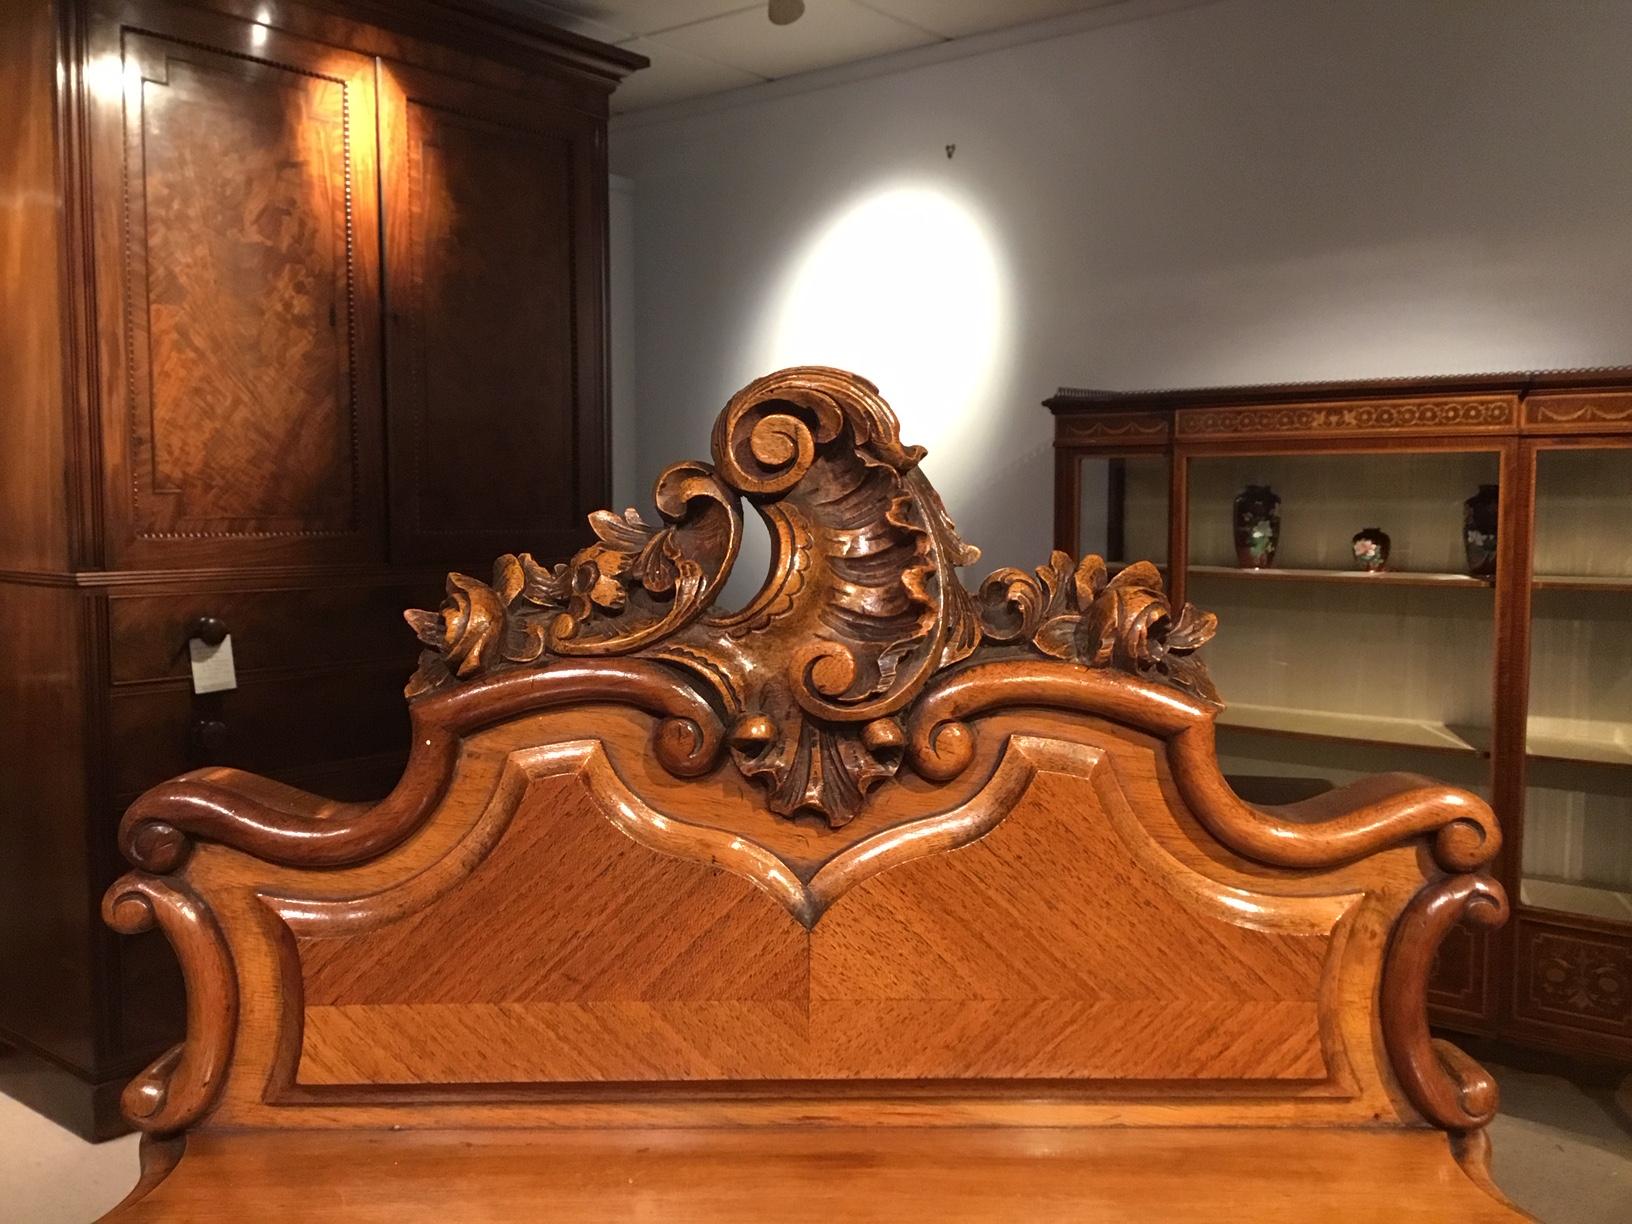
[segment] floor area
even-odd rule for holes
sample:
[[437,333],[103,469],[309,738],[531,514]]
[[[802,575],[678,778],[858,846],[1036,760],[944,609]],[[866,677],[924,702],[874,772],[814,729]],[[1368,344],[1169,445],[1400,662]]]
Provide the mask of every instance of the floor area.
[[[1623,1224],[1632,1219],[1632,1098],[1600,1090],[1584,1090],[1559,1077],[1493,1066],[1502,1087],[1503,1115],[1492,1125],[1495,1179],[1518,1206],[1531,1212],[1544,1224]],[[137,1176],[137,1139],[131,1136],[102,1145],[90,1145],[0,1095],[0,1215],[19,1224],[86,1224],[120,1201]]]

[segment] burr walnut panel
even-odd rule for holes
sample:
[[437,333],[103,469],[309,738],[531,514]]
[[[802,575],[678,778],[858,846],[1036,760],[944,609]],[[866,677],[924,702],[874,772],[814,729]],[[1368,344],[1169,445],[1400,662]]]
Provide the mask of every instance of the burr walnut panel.
[[249,58],[143,34],[125,34],[126,74],[140,83],[127,87],[125,174],[130,511],[135,536],[157,541],[226,537],[316,537],[353,535],[363,528],[362,432],[374,366],[358,310],[367,311],[366,247],[373,237],[373,188],[356,173],[372,164],[355,145],[372,145],[367,61],[314,51],[305,66]]

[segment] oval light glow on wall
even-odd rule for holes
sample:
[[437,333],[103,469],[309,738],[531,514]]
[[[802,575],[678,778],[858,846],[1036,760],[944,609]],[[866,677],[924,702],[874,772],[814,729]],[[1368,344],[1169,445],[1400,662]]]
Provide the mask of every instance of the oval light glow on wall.
[[903,440],[928,447],[932,471],[944,481],[973,456],[966,451],[981,431],[981,417],[994,424],[988,397],[1007,347],[1007,285],[993,241],[975,213],[947,192],[930,186],[901,185],[866,196],[837,215],[796,258],[772,306],[774,323],[765,369],[796,364],[834,365],[849,369],[874,381],[902,420]]

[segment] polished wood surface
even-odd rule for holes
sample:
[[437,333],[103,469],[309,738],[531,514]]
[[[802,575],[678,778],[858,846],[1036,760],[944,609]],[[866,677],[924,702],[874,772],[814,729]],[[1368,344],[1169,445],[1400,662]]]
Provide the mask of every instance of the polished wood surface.
[[[126,1089],[126,1116],[149,1135],[150,1173],[118,1219],[263,1218],[532,1218],[757,1218],[771,1197],[797,1218],[934,1218],[1215,1219],[1222,1201],[1253,1218],[1519,1219],[1489,1191],[1480,1136],[1495,1109],[1494,1086],[1477,1063],[1428,1036],[1424,983],[1439,940],[1462,913],[1499,922],[1506,898],[1485,869],[1501,846],[1492,811],[1473,795],[1413,774],[1384,775],[1274,810],[1242,802],[1219,774],[1212,734],[1221,703],[1198,652],[1219,628],[1212,615],[1169,600],[1153,567],[1065,557],[964,588],[956,569],[973,561],[878,389],[840,370],[796,367],[749,384],[720,414],[710,463],[676,463],[657,479],[658,526],[634,514],[592,516],[595,542],[557,567],[507,553],[488,582],[453,573],[443,608],[406,614],[426,649],[409,686],[413,745],[398,787],[380,803],[335,803],[235,769],[200,770],[151,789],[125,813],[120,844],[136,867],[105,894],[104,915],[121,932],[159,926],[173,942],[189,989],[189,1034]],[[747,502],[769,521],[774,557],[762,591],[737,613],[712,608],[734,562]]]
[[176,1224],[342,1219],[359,1223],[452,1218],[482,1224],[540,1220],[661,1220],[678,1224],[756,1224],[768,1217],[797,1222],[932,1220],[962,1223],[1008,1219],[1065,1224],[1182,1224],[1232,1218],[1263,1224],[1356,1224],[1387,1219],[1415,1224],[1508,1224],[1526,1218],[1488,1195],[1453,1158],[1442,1137],[1418,1131],[1050,1128],[786,1130],[635,1130],[561,1133],[458,1131],[414,1135],[208,1132],[190,1137],[179,1169],[116,1220]]
[[49,4],[7,4],[0,12],[0,84],[6,100],[4,124],[0,124],[0,362],[0,446],[12,460],[0,465],[0,513],[8,527],[0,535],[0,568],[62,568],[69,558],[71,533],[67,472],[73,445],[65,404],[64,333],[73,323],[63,307],[62,223],[56,205],[59,152],[55,136],[57,103],[51,73],[57,58],[57,30]]
[[[118,876],[117,817],[136,795],[168,775],[207,764],[242,766],[350,799],[377,799],[400,771],[410,734],[400,686],[415,654],[398,613],[437,599],[446,570],[524,544],[557,561],[571,553],[575,525],[606,497],[604,132],[609,91],[644,60],[480,0],[20,0],[0,6],[0,85],[8,102],[0,142],[0,512],[0,606],[10,627],[0,700],[23,729],[0,765],[0,948],[10,988],[0,995],[1,1085],[90,1137],[119,1131],[118,1086],[181,1034],[183,998],[177,965],[157,927],[123,940],[98,922],[91,899]],[[206,619],[232,636],[239,688],[220,694],[192,693],[187,643]],[[424,103],[410,150],[408,96]]]
[[[198,15],[177,25],[174,39],[126,31],[119,44],[126,82],[120,165],[99,167],[111,186],[119,177],[123,214],[105,214],[104,240],[125,239],[124,300],[108,304],[124,318],[124,344],[107,355],[125,362],[121,428],[107,431],[111,559],[139,564],[195,550],[304,540],[306,557],[369,555],[377,550],[380,415],[378,206],[372,61],[264,30],[253,58],[241,54],[249,31],[243,24]],[[96,116],[117,122],[120,113],[105,107]]]
[[[604,414],[590,408],[601,402],[602,292],[606,174],[601,123],[578,111],[391,63],[383,68],[381,122],[387,202],[387,258],[396,271],[386,292],[390,390],[393,552],[400,557],[444,561],[459,557],[487,557],[527,546],[565,557],[575,544],[577,523],[604,498],[608,478]],[[551,465],[551,478],[540,479],[540,456],[570,456]],[[518,178],[534,188],[516,192]]]
[[[1476,904],[1469,923],[1447,923],[1429,990],[1437,1024],[1531,1047],[1632,1063],[1632,928],[1623,911],[1596,914],[1521,888],[1527,823],[1537,823],[1537,787],[1561,784],[1536,763],[1558,758],[1602,764],[1627,760],[1614,736],[1592,737],[1594,718],[1613,732],[1624,714],[1613,677],[1624,671],[1622,653],[1592,643],[1623,639],[1622,622],[1601,601],[1572,620],[1544,601],[1565,590],[1602,601],[1623,590],[1626,551],[1617,520],[1626,496],[1614,478],[1632,458],[1632,367],[1121,393],[1066,389],[1046,401],[1056,420],[1056,544],[1076,551],[1083,456],[1165,455],[1173,469],[1167,592],[1174,601],[1206,595],[1261,635],[1236,656],[1235,676],[1263,677],[1264,644],[1330,610],[1333,585],[1345,586],[1344,629],[1305,666],[1284,667],[1288,684],[1222,716],[1218,724],[1331,741],[1442,748],[1474,758],[1460,778],[1479,770],[1508,839],[1490,872],[1514,898],[1514,920],[1493,930],[1476,921],[1489,911]],[[1252,469],[1307,505],[1319,501],[1313,456],[1341,456],[1346,471],[1369,473],[1365,488],[1416,485],[1418,497],[1396,509],[1422,554],[1393,576],[1341,573],[1306,558],[1292,568],[1253,573],[1206,564],[1226,552],[1227,457],[1251,456]],[[1429,650],[1418,644],[1412,671],[1426,678],[1415,707],[1375,671],[1362,684],[1379,717],[1349,720],[1297,710],[1309,692],[1353,684],[1338,657],[1396,651],[1403,601],[1421,621],[1439,623]],[[1494,481],[1501,488],[1497,567],[1487,606],[1474,618],[1456,600],[1480,597],[1458,561],[1458,508],[1432,490]],[[1537,467],[1559,451],[1590,455],[1593,473],[1609,477],[1594,503],[1604,524],[1596,535],[1570,532],[1568,499],[1592,484],[1585,469],[1543,480]],[[1553,710],[1578,707],[1593,718],[1547,724]],[[1474,710],[1471,727],[1448,726],[1447,708]],[[1551,495],[1558,514],[1543,520],[1537,506]],[[1532,655],[1558,665],[1533,667]]]
[[126,589],[107,598],[111,681],[116,686],[190,678],[186,643],[205,617],[214,617],[233,636],[236,672],[240,677],[358,663],[400,665],[403,652],[398,614],[403,605],[425,591],[425,580],[392,583],[381,581],[357,585],[283,588],[261,585],[251,576],[238,576],[232,590],[194,590],[139,593]]

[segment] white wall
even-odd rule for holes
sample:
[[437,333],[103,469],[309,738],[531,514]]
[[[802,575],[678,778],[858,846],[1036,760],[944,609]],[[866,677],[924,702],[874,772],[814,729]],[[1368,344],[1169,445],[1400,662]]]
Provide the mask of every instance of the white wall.
[[633,180],[617,174],[610,176],[608,221],[610,394],[612,506],[621,508],[646,502],[648,489],[642,487],[637,446],[638,434],[636,368],[637,356],[635,265],[635,204]]
[[[613,166],[636,181],[635,273],[640,505],[658,468],[675,458],[706,457],[710,420],[733,390],[779,364],[869,358],[889,368],[869,371],[900,412],[965,536],[986,550],[979,567],[1040,562],[1050,539],[1050,419],[1037,402],[1060,384],[1123,388],[1632,362],[1632,4],[1625,0],[1225,0],[811,91],[768,86],[713,114],[633,115],[614,128]],[[903,225],[899,206],[856,220],[857,203],[905,187],[892,201],[927,201],[926,238]],[[827,234],[842,271],[810,269],[808,252]]]

